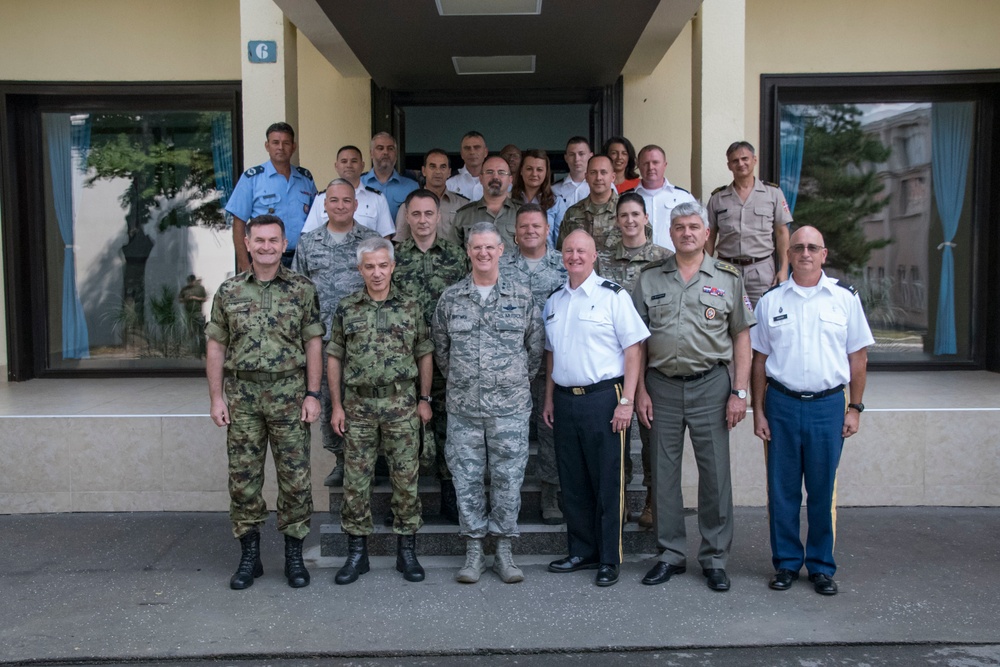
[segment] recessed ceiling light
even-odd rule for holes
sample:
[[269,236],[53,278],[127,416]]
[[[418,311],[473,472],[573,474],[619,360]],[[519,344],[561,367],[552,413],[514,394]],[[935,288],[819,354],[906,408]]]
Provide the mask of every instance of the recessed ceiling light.
[[535,74],[535,55],[524,55],[522,56],[476,56],[456,57],[452,58],[456,73],[460,75],[514,74]]
[[511,15],[539,15],[541,11],[542,0],[434,0],[440,16],[488,16]]

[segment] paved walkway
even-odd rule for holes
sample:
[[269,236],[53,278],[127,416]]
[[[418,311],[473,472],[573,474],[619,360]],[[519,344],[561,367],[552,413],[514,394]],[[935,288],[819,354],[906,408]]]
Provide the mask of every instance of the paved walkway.
[[[312,562],[313,585],[301,590],[288,589],[282,576],[282,541],[269,523],[262,543],[265,573],[249,591],[230,591],[227,582],[238,559],[238,544],[229,537],[227,516],[215,513],[56,514],[0,516],[0,663],[132,659],[152,662],[215,656],[258,659],[454,655],[496,652],[607,651],[608,660],[625,651],[719,648],[742,657],[742,664],[760,664],[753,649],[785,654],[812,659],[811,665],[860,663],[818,661],[816,647],[852,646],[853,656],[877,656],[878,646],[928,657],[926,664],[993,665],[1000,658],[1000,508],[843,508],[838,515],[839,596],[821,598],[802,580],[788,592],[772,592],[765,586],[770,572],[765,512],[756,508],[738,508],[736,538],[730,568],[734,589],[724,594],[708,591],[693,559],[687,573],[660,587],[645,587],[638,582],[651,563],[645,558],[625,563],[621,583],[605,590],[592,585],[592,571],[559,576],[545,572],[545,559],[520,558],[527,581],[506,586],[488,571],[479,585],[459,585],[452,578],[460,558],[427,558],[428,578],[418,585],[403,581],[388,558],[375,559],[373,570],[351,586],[334,586],[332,563]],[[318,529],[306,544],[314,558],[318,553]],[[688,519],[689,536],[697,531],[692,518]],[[316,515],[314,529],[327,518]]]

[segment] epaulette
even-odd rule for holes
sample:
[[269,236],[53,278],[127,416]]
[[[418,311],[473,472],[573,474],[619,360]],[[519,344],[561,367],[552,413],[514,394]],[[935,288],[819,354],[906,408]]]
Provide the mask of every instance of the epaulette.
[[552,295],[564,288],[564,284],[561,284],[555,288],[548,294],[547,298],[551,297]]
[[473,206],[477,203],[473,201],[470,201],[458,208],[456,212],[460,211]]
[[663,266],[668,258],[664,258],[657,260],[651,261],[641,268],[640,273],[658,267]]
[[299,166],[295,164],[295,169],[302,175],[311,180],[313,180],[313,177],[310,171],[304,167]]
[[450,195],[466,201],[466,202],[471,201],[470,198],[467,197],[457,192],[451,190],[447,190],[447,193]]
[[849,291],[852,295],[857,296],[859,292],[857,288],[852,285],[844,284],[838,281],[837,285]]
[[246,170],[243,174],[243,176],[248,178],[253,177],[259,174],[264,173],[264,165],[259,165]]
[[365,185],[365,190],[372,192],[378,195],[382,195],[383,193],[379,190],[369,185]]
[[782,282],[778,284],[773,286],[764,292],[764,294],[766,294],[779,288],[782,286]]
[[762,181],[763,184],[770,187],[778,189],[780,189],[780,185],[776,184],[772,182]]
[[599,286],[612,290],[616,293],[618,293],[624,289],[621,285],[609,280],[604,280]]
[[618,193],[619,197],[626,194],[633,193],[636,191],[636,187],[634,187]]
[[674,189],[677,190],[685,192],[689,194],[691,194],[689,190],[682,188],[678,186],[673,186]]
[[720,192],[725,189],[729,185],[727,184],[728,185],[723,185],[718,187],[711,192],[711,195],[714,195]]
[[733,265],[722,261],[718,259],[715,263],[715,268],[732,274],[741,278],[742,274],[738,268]]

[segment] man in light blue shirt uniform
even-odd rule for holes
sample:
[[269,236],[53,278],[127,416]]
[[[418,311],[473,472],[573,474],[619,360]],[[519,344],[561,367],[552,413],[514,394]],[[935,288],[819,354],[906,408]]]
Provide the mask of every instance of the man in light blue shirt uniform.
[[400,175],[395,168],[397,160],[397,147],[396,140],[389,133],[379,132],[372,137],[370,148],[370,156],[372,164],[372,170],[362,175],[361,183],[382,193],[388,201],[391,217],[394,221],[399,207],[405,200],[407,195],[419,187],[418,183],[411,179]]

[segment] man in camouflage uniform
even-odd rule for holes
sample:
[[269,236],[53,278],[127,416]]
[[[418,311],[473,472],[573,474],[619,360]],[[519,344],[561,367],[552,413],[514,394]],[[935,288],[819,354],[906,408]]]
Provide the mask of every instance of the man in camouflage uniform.
[[[618,200],[616,224],[620,234],[613,245],[598,250],[600,275],[622,286],[627,293],[631,292],[643,267],[651,262],[668,258],[673,255],[672,251],[653,243],[646,233],[648,218],[644,197],[635,192],[621,194]],[[650,431],[638,421],[634,413],[630,433],[637,429],[642,443],[641,456],[643,475],[642,483],[647,489],[644,507],[638,521],[641,527],[650,529],[653,525],[653,508],[650,442]],[[631,483],[633,468],[631,456],[625,459],[625,483]]]
[[423,524],[418,493],[419,461],[419,425],[430,420],[431,351],[433,347],[425,319],[417,301],[391,284],[394,266],[393,245],[386,239],[368,239],[360,243],[357,251],[358,267],[366,288],[342,299],[332,322],[330,341],[326,348],[333,407],[333,431],[345,438],[345,465],[342,528],[348,536],[348,558],[335,577],[336,584],[349,584],[369,570],[366,539],[373,531],[370,501],[374,469],[380,444],[389,462],[392,490],[393,530],[398,536],[396,569],[409,581],[423,581],[424,572],[415,555],[415,533]]
[[[408,195],[399,212],[405,215],[408,237],[398,245],[395,252],[396,266],[393,276],[393,284],[406,291],[421,304],[427,325],[429,326],[439,298],[445,288],[459,281],[468,274],[468,258],[461,247],[439,236],[440,201],[431,190],[418,189]],[[447,414],[445,405],[446,387],[445,379],[435,363],[430,394],[433,415],[432,432],[436,442],[435,453],[436,471],[441,487],[440,515],[456,525],[459,521],[455,489],[445,457]]]
[[309,424],[318,418],[323,329],[316,289],[307,279],[284,268],[280,262],[287,245],[282,221],[275,216],[261,215],[246,222],[245,245],[253,261],[251,269],[223,282],[215,296],[207,332],[207,375],[211,400],[210,415],[217,426],[227,426],[227,447],[229,466],[230,515],[234,536],[240,540],[242,552],[240,563],[229,584],[234,589],[246,589],[263,573],[259,552],[259,526],[266,521],[268,512],[261,493],[268,439],[274,460],[278,486],[277,517],[279,531],[285,535],[285,575],[290,587],[306,587],[310,578],[302,560],[302,541],[307,534],[313,508],[310,478]]
[[[432,323],[435,359],[447,380],[448,429],[446,451],[448,465],[454,477],[460,515],[460,533],[468,538],[465,566],[457,573],[457,581],[475,584],[485,567],[482,540],[489,533],[499,536],[493,568],[506,584],[523,581],[523,572],[513,563],[511,539],[519,534],[517,519],[520,507],[520,491],[528,458],[528,423],[531,407],[530,382],[539,370],[544,334],[539,312],[528,289],[499,274],[499,260],[505,247],[493,223],[484,222],[472,226],[466,246],[473,272],[461,282],[446,289],[439,300]],[[484,480],[488,460],[491,479],[491,510],[487,513]]]
[[[516,248],[512,253],[501,256],[501,274],[507,276],[512,282],[528,287],[540,312],[550,294],[566,281],[566,271],[563,265],[561,253],[547,247],[549,228],[547,217],[539,205],[530,203],[522,205],[517,214],[515,234]],[[543,367],[531,381],[532,407],[531,420],[534,424],[538,443],[537,472],[541,485],[541,507],[543,523],[554,525],[563,523],[564,519],[558,503],[559,481],[552,429],[544,421],[541,416],[545,392],[545,371]]]
[[[326,189],[323,204],[329,220],[326,225],[305,233],[301,237],[293,259],[292,269],[308,277],[315,285],[319,294],[321,315],[328,336],[333,315],[341,299],[360,289],[364,283],[357,269],[356,249],[363,239],[380,237],[377,232],[354,221],[357,203],[354,186],[347,180],[339,178],[332,181]],[[322,383],[321,396],[322,416],[320,423],[324,449],[335,454],[337,458],[335,466],[323,482],[327,487],[342,484],[344,472],[343,439],[335,434],[331,426],[332,406],[325,359],[322,363]]]

